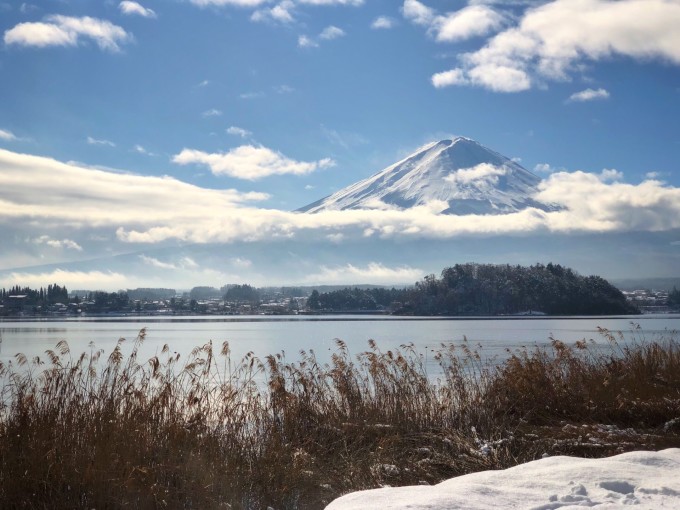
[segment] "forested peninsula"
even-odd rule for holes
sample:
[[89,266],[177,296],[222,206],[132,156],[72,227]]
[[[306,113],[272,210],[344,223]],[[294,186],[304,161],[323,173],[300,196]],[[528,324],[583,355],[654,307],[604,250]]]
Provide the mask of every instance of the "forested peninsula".
[[582,315],[637,314],[640,310],[627,300],[621,291],[599,276],[582,276],[571,269],[553,263],[522,266],[467,263],[445,268],[439,278],[432,274],[417,282],[414,287],[402,289],[373,288],[369,289],[350,288],[324,293],[313,292],[308,301],[309,309],[319,311],[357,311],[387,308],[394,314],[403,315],[485,316],[542,314],[551,315]]

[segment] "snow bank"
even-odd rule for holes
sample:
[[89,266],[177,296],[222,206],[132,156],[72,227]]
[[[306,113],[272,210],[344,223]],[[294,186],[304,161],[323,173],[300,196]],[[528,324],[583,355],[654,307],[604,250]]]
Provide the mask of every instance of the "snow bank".
[[391,509],[432,510],[517,508],[547,510],[586,507],[609,509],[632,505],[639,509],[680,509],[680,449],[668,449],[660,452],[633,452],[602,459],[585,459],[562,456],[545,458],[501,471],[489,471],[471,474],[448,480],[434,486],[418,486],[376,489],[348,494],[331,503],[326,510]]

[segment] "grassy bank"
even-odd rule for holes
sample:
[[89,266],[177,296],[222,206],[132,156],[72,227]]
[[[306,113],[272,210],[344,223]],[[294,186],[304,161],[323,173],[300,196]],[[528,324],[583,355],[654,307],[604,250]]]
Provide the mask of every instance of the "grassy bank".
[[634,449],[680,446],[680,348],[674,337],[647,341],[642,339],[623,347],[609,331],[601,332],[607,348],[584,342],[569,346],[554,339],[551,348],[517,352],[499,365],[486,363],[470,347],[443,347],[435,354],[443,375],[434,383],[425,371],[423,355],[404,345],[400,351],[381,352],[375,344],[358,356],[352,356],[340,340],[330,363],[319,363],[313,352],[303,353],[292,363],[277,355],[260,360],[251,356],[232,361],[228,345],[197,347],[185,361],[165,347],[160,356],[137,360],[137,349],[145,337],[142,330],[130,355],[124,355],[121,342],[108,356],[99,350],[74,357],[63,341],[42,360],[17,356],[13,364],[0,367],[3,385],[0,415],[0,499],[3,508],[301,508],[320,508],[345,492],[379,486],[430,483],[477,470],[504,468],[548,454],[603,456]]

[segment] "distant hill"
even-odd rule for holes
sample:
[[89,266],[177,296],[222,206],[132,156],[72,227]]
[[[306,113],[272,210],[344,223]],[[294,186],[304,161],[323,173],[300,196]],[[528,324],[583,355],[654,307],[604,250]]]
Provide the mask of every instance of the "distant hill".
[[618,279],[610,279],[611,283],[621,290],[627,290],[625,291],[642,289],[653,290],[670,290],[674,288],[680,288],[680,277],[668,277],[664,278],[640,278]]
[[139,288],[135,289],[127,289],[127,293],[130,300],[157,300],[170,299],[176,295],[177,293],[175,289],[159,288]]

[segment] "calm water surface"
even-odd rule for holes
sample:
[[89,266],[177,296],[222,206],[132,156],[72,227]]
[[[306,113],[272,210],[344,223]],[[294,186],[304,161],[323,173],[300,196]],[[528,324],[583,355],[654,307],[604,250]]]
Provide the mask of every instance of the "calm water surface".
[[461,344],[465,337],[471,344],[480,346],[484,356],[504,358],[507,351],[522,347],[548,344],[551,337],[570,343],[583,339],[606,343],[596,329],[602,327],[614,331],[622,331],[626,339],[630,339],[632,326],[637,324],[642,329],[635,334],[650,339],[667,337],[680,328],[680,315],[643,315],[631,317],[563,317],[466,319],[371,316],[253,316],[83,318],[48,320],[0,321],[0,360],[7,361],[20,352],[30,357],[43,356],[46,349],[53,349],[60,340],[67,340],[74,357],[94,347],[110,353],[119,338],[126,338],[128,347],[141,328],[146,328],[147,336],[140,353],[141,360],[159,353],[165,343],[184,357],[195,347],[210,341],[219,346],[225,341],[229,342],[235,361],[251,350],[259,357],[284,352],[288,361],[297,361],[301,350],[312,350],[325,362],[336,349],[335,339],[339,338],[346,342],[352,354],[368,350],[368,339],[374,339],[382,351],[398,348],[401,344],[413,343],[419,352],[428,353],[441,344]]

